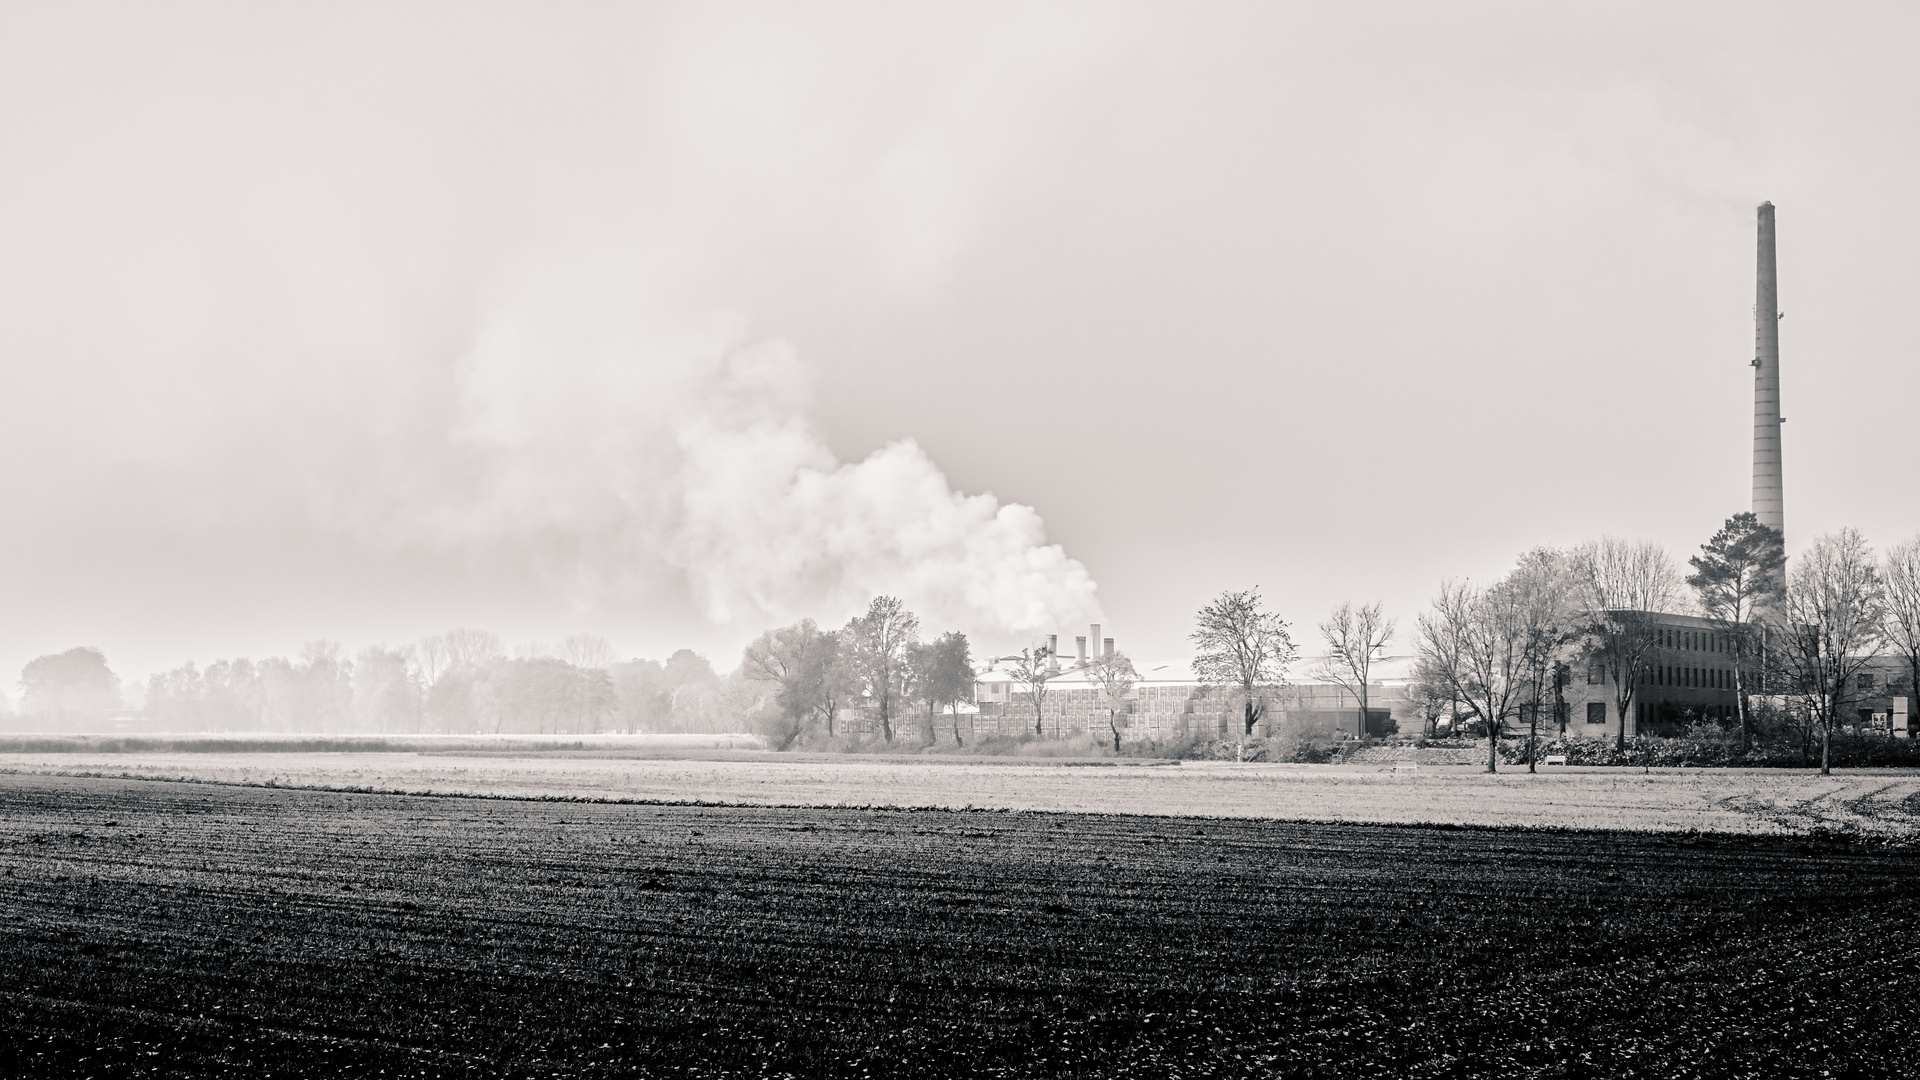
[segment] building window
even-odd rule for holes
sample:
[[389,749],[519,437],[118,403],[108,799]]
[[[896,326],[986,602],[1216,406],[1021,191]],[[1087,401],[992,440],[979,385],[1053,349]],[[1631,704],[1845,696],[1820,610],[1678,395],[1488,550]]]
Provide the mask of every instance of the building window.
[[1595,662],[1590,665],[1587,680],[1588,684],[1595,685],[1602,684],[1604,680],[1604,664],[1600,662]]
[[1873,690],[1875,681],[1873,675],[1869,673],[1863,673],[1857,676],[1857,687],[1860,692],[1865,693],[1869,693]]
[[1606,721],[1607,705],[1603,702],[1589,702],[1587,706],[1587,723],[1591,725],[1604,725]]

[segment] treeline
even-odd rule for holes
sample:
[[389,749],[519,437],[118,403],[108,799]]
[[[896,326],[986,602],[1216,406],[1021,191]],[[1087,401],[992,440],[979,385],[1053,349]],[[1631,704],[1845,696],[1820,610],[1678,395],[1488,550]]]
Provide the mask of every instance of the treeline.
[[617,662],[604,638],[585,634],[570,638],[556,651],[530,645],[510,656],[498,637],[486,631],[459,629],[398,648],[371,645],[348,658],[337,643],[317,640],[304,647],[298,659],[220,660],[199,669],[193,662],[148,679],[145,714],[163,728],[179,730],[474,734],[478,733],[721,732],[738,730],[740,717],[751,707],[752,691],[718,675],[704,656],[682,649],[664,662],[640,659]]
[[892,743],[910,717],[923,718],[926,743],[940,741],[939,718],[947,715],[955,745],[965,743],[957,713],[959,703],[972,701],[974,676],[970,645],[964,633],[948,632],[929,642],[920,641],[920,620],[896,597],[876,596],[866,611],[838,630],[824,630],[809,619],[763,633],[745,648],[739,673],[750,682],[763,688],[768,698],[752,714],[754,729],[778,750],[813,737],[834,738],[848,734],[839,723],[843,711],[860,708],[863,719],[877,723],[883,741]]
[[[185,664],[146,679],[144,710],[148,725],[162,730],[331,734],[416,734],[757,733],[782,749],[816,731],[828,739],[845,733],[843,718],[853,712],[877,722],[879,733],[890,743],[908,714],[923,708],[931,739],[933,717],[972,697],[973,671],[967,638],[956,632],[922,643],[918,618],[895,597],[879,597],[838,631],[821,630],[811,619],[765,632],[744,649],[739,667],[723,675],[702,655],[683,648],[665,660],[618,660],[605,638],[576,634],[554,649],[532,644],[509,652],[496,634],[464,627],[402,647],[369,646],[349,655],[336,641],[310,641],[297,657],[239,658]],[[127,713],[119,682],[99,649],[79,648],[35,659],[22,671],[23,711],[33,721],[71,727]]]

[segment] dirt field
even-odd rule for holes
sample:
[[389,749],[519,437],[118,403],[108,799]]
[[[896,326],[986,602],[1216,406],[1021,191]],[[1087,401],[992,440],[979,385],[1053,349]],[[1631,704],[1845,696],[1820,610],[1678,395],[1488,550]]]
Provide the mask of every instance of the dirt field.
[[10,1075],[423,1076],[1739,1076],[1901,1076],[1908,1068],[1920,974],[1920,852],[1850,839],[1536,832],[995,812],[673,807],[378,796],[192,784],[7,775],[0,782],[0,1058]]
[[1550,768],[1532,777],[1518,769],[1489,777],[1474,767],[1424,767],[1410,774],[1379,765],[1346,767],[1209,763],[1081,766],[1003,758],[969,763],[938,759],[747,754],[659,758],[589,752],[480,754],[342,753],[0,754],[0,770],[203,779],[221,782],[462,794],[818,806],[981,807],[1067,812],[1259,817],[1301,820],[1508,825],[1764,834],[1836,831],[1895,838],[1920,836],[1920,774],[1887,770],[1844,771],[1832,777],[1782,770],[1659,770]]

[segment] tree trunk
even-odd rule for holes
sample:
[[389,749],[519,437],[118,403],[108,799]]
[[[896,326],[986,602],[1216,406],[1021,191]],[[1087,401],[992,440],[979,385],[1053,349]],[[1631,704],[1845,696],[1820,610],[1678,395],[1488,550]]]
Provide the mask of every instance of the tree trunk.
[[1488,755],[1486,773],[1497,773],[1498,727],[1489,721],[1488,726]]
[[1036,737],[1044,738],[1044,714],[1042,704],[1036,699],[1035,703],[1036,713],[1036,720],[1035,731]]
[[1121,739],[1114,712],[1110,711],[1109,723],[1113,736],[1115,753],[1119,755],[1121,748]]
[[1830,718],[1822,727],[1822,742],[1821,775],[1831,775],[1830,756],[1830,741],[1833,722]]
[[956,742],[956,746],[964,746],[964,741],[960,733],[958,722],[959,714],[957,708],[957,702],[950,703],[953,708],[953,732]]
[[1737,658],[1733,671],[1736,696],[1736,708],[1741,728],[1743,754],[1751,749],[1751,734],[1748,705],[1746,700],[1742,670]]
[[1528,773],[1536,773],[1537,719],[1538,705],[1536,704],[1529,715],[1529,744],[1527,754]]

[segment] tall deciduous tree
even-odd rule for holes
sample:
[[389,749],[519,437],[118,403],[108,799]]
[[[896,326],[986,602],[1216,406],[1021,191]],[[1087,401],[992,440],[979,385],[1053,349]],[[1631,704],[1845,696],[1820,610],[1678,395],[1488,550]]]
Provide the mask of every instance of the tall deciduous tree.
[[387,733],[401,730],[417,731],[422,699],[422,689],[410,648],[390,649],[375,645],[360,650],[352,667],[351,676],[352,708],[358,726],[361,730]]
[[1886,554],[1882,570],[1884,593],[1883,638],[1904,657],[1907,666],[1906,693],[1920,696],[1920,535],[1906,542],[1894,545]]
[[1058,673],[1050,650],[1045,646],[1037,646],[1029,649],[1023,649],[1017,657],[1011,657],[1008,673],[1015,682],[1026,687],[1036,715],[1035,735],[1044,737],[1044,706],[1050,680]]
[[1263,609],[1257,588],[1240,592],[1226,591],[1196,614],[1196,628],[1189,637],[1198,650],[1192,664],[1201,686],[1238,689],[1244,696],[1244,735],[1250,736],[1267,709],[1261,694],[1285,686],[1285,670],[1295,657],[1295,647],[1288,633],[1288,624],[1276,614]]
[[836,632],[823,632],[808,653],[809,674],[815,688],[814,711],[824,724],[828,738],[834,737],[838,712],[850,695],[858,692],[859,682],[853,669],[849,630],[844,629]]
[[1750,672],[1758,655],[1763,631],[1761,614],[1780,611],[1786,560],[1781,532],[1762,523],[1750,511],[1732,515],[1689,561],[1694,571],[1685,581],[1695,592],[1704,615],[1714,622],[1729,651],[1743,745],[1751,743]]
[[958,702],[971,694],[973,675],[969,644],[964,634],[950,631],[930,643],[912,645],[910,652],[911,684],[915,700],[926,703],[929,744],[937,743],[936,718],[943,707],[953,713],[953,734],[957,745],[964,745],[958,723]]
[[879,712],[884,738],[890,743],[893,738],[892,720],[903,696],[909,645],[918,639],[919,620],[897,597],[877,596],[871,601],[867,613],[850,621],[847,628],[853,666],[868,699]]
[[1419,661],[1424,677],[1443,683],[1472,716],[1483,723],[1487,738],[1487,773],[1497,772],[1499,736],[1523,697],[1527,674],[1523,627],[1524,619],[1516,589],[1498,587],[1482,590],[1463,582],[1444,582],[1429,611],[1418,618]]
[[1584,649],[1590,664],[1598,667],[1612,690],[1619,721],[1617,748],[1625,748],[1625,729],[1642,676],[1661,637],[1660,615],[1674,611],[1682,596],[1680,575],[1670,556],[1658,545],[1608,536],[1576,548],[1571,556],[1585,615]]
[[1376,655],[1392,638],[1395,631],[1395,621],[1383,617],[1381,604],[1377,602],[1355,609],[1349,601],[1344,601],[1318,626],[1328,653],[1317,669],[1317,676],[1342,687],[1357,700],[1362,720],[1362,732],[1366,730],[1370,693],[1370,671]]
[[1422,716],[1424,734],[1430,736],[1438,734],[1438,719],[1443,716],[1450,717],[1450,725],[1460,720],[1458,695],[1454,680],[1449,673],[1438,666],[1426,651],[1416,647],[1415,657],[1408,688],[1408,701]]
[[942,635],[940,642],[943,648],[940,659],[944,674],[942,684],[946,692],[956,745],[963,745],[959,722],[959,706],[963,701],[970,702],[973,698],[975,673],[968,639],[963,632],[951,631]]
[[450,666],[477,669],[505,656],[505,651],[499,638],[490,632],[468,628],[456,628],[442,636]]
[[1139,678],[1132,661],[1117,650],[1111,653],[1098,652],[1085,668],[1086,676],[1107,714],[1115,752],[1121,750],[1121,738],[1118,718],[1128,709],[1128,699]]
[[1558,710],[1561,671],[1572,660],[1585,631],[1578,580],[1567,554],[1553,548],[1537,548],[1521,556],[1515,569],[1494,588],[1504,591],[1516,621],[1514,632],[1519,639],[1527,700],[1524,709],[1528,723],[1528,771],[1536,771],[1535,753],[1538,736],[1538,719],[1551,689],[1556,706],[1556,723],[1561,719]]
[[616,726],[627,732],[663,730],[671,713],[672,693],[666,682],[664,667],[659,661],[637,659],[614,665],[609,671],[614,697],[613,714]]
[[113,709],[121,704],[119,679],[111,670],[102,651],[91,647],[76,647],[59,654],[43,655],[24,665],[19,683],[22,694],[22,712],[35,715],[72,717]]
[[1776,634],[1768,655],[1782,684],[1822,732],[1821,773],[1830,773],[1830,736],[1858,684],[1856,680],[1883,646],[1883,590],[1873,553],[1859,532],[1849,527],[1820,537],[1795,562],[1788,576],[1784,627]]
[[763,633],[743,650],[741,673],[749,680],[772,684],[774,704],[791,725],[792,735],[796,735],[809,717],[815,715],[820,707],[826,673],[822,665],[823,640],[834,636],[822,631],[810,618],[797,623]]
[[615,663],[617,658],[611,645],[606,638],[599,635],[582,633],[570,636],[563,643],[560,650],[560,657],[577,668],[608,670]]

